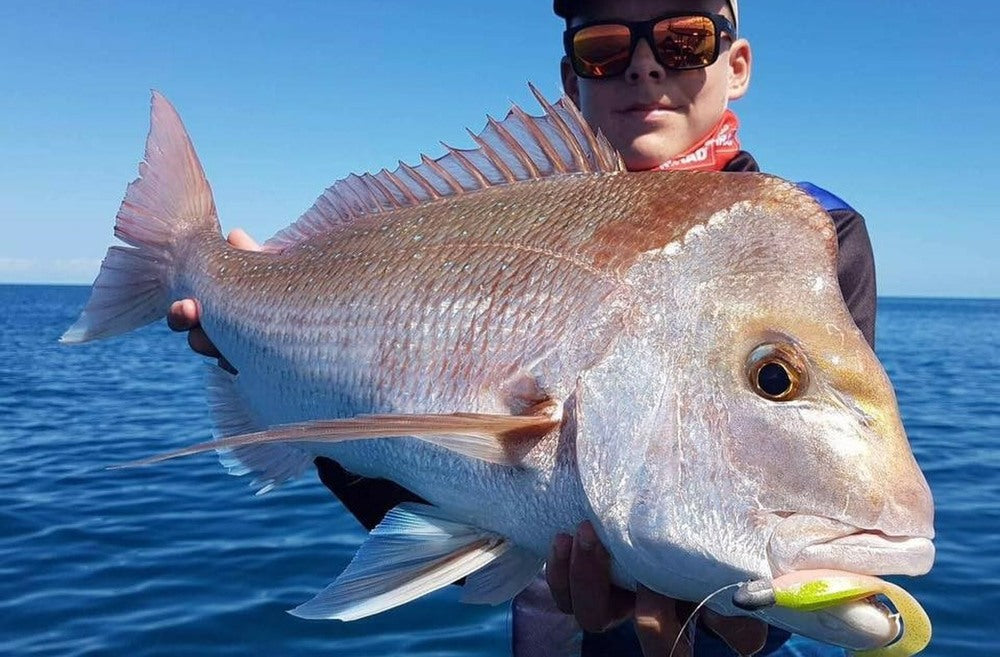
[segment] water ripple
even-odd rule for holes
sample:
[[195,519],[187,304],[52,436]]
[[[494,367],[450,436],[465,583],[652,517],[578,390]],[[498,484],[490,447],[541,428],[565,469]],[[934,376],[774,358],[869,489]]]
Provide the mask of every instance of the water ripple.
[[[0,503],[0,643],[8,655],[314,655],[508,655],[509,621],[506,610],[460,605],[456,590],[445,590],[380,616],[351,623],[303,621],[284,613],[325,587],[345,567],[364,534],[311,476],[263,497],[254,497],[242,479],[223,476],[213,458],[205,456],[155,468],[108,471],[105,467],[209,437],[200,366],[181,338],[156,325],[127,338],[70,349],[55,342],[85,300],[87,288],[0,286],[0,300],[7,310],[0,319]],[[993,655],[993,620],[1000,606],[1000,454],[994,442],[1000,431],[1000,302],[957,300],[881,300],[878,349],[897,388],[901,411],[917,458],[925,470],[937,501],[938,561],[930,575],[904,582],[926,606],[936,625],[929,655]]]

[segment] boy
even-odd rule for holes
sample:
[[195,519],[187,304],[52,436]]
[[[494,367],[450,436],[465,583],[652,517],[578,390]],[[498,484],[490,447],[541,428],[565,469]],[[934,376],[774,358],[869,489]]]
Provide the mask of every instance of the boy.
[[[602,130],[633,171],[691,169],[733,171],[759,171],[755,160],[738,146],[736,117],[728,109],[728,102],[743,97],[749,85],[752,56],[749,42],[739,37],[737,0],[554,0],[555,13],[566,20],[566,55],[560,64],[564,89],[593,127]],[[674,601],[644,589],[635,594],[611,587],[607,554],[586,522],[573,537],[561,535],[554,540],[546,570],[547,585],[536,583],[514,601],[514,646],[516,655],[550,654],[558,643],[576,633],[577,623],[585,630],[582,655],[668,654],[686,615]],[[805,186],[827,209],[836,224],[839,242],[838,269],[842,292],[855,321],[870,343],[874,343],[875,279],[870,245],[862,217],[839,199],[812,186]],[[327,459],[316,459],[320,478],[370,530],[393,505],[415,497],[391,482],[359,479]],[[724,619],[706,613],[703,622],[743,655],[759,651],[767,638],[764,655],[840,655],[844,652],[797,640],[779,648],[788,634],[774,631],[767,637],[765,625],[746,619]],[[174,330],[190,330],[189,342],[195,351],[224,360],[197,326],[197,305],[192,299],[174,303],[167,320]],[[699,657],[732,653],[702,632],[695,648]],[[234,231],[229,242],[240,248],[257,248],[243,231]],[[690,655],[690,647],[682,640],[675,655]],[[553,600],[560,611],[574,614],[576,622],[552,609]],[[622,620],[634,615],[636,632]]]
[[[594,128],[600,128],[622,154],[630,170],[717,170],[733,172],[760,171],[752,155],[740,150],[736,136],[737,120],[728,109],[728,101],[740,99],[748,90],[752,57],[750,43],[738,37],[738,3],[734,0],[554,0],[555,13],[566,20],[565,49],[561,70],[564,89]],[[677,626],[675,605],[667,599],[641,590],[635,599],[611,588],[607,578],[607,557],[589,526],[583,525],[574,537],[562,535],[555,538],[546,571],[549,586],[560,610],[574,613],[584,629],[600,631],[629,611],[635,614],[639,640],[646,655],[668,652]],[[830,213],[839,234],[838,273],[843,296],[856,322],[870,344],[874,345],[875,281],[871,247],[862,217],[841,200],[813,185],[802,184]],[[733,620],[723,621],[705,619],[742,652],[759,650],[764,638],[762,627]],[[843,651],[798,639],[783,648],[777,648],[787,635],[773,630],[763,655],[843,655]],[[585,637],[583,654],[623,654],[629,640]],[[697,655],[727,654],[699,642]]]

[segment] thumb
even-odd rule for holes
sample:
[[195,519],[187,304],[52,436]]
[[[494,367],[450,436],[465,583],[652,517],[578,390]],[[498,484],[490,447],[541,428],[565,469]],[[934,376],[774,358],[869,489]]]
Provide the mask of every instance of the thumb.
[[242,250],[255,251],[260,251],[262,247],[246,232],[240,228],[236,228],[230,232],[227,238],[228,243],[235,248]]

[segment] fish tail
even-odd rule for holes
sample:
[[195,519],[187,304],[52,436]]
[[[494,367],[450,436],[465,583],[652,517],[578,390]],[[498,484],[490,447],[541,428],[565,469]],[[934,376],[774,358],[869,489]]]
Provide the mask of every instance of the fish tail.
[[90,298],[80,317],[60,338],[62,343],[80,343],[125,333],[164,317],[170,305],[180,272],[178,264],[180,253],[189,241],[213,234],[222,237],[211,190],[190,140],[177,112],[161,94],[153,90],[151,105],[151,125],[146,144],[144,161],[139,164],[139,178],[130,183],[116,218],[115,236],[130,246],[110,246],[93,287]]

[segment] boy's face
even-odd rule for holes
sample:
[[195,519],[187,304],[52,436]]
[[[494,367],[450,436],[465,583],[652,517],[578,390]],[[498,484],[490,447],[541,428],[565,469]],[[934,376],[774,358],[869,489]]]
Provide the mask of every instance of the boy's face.
[[[650,169],[687,150],[710,131],[722,116],[729,101],[741,97],[749,84],[751,55],[748,41],[741,39],[734,42],[728,34],[721,37],[719,58],[707,68],[682,71],[668,70],[658,63],[645,39],[639,40],[627,71],[619,75],[602,79],[579,78],[564,56],[562,63],[563,86],[567,94],[577,105],[593,128],[600,129],[622,154],[630,170]],[[674,11],[705,11],[733,18],[725,0],[596,0],[587,4],[586,14],[572,18],[570,26],[596,20],[646,20]]]

